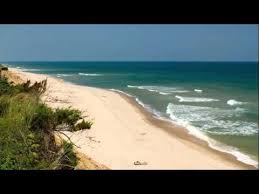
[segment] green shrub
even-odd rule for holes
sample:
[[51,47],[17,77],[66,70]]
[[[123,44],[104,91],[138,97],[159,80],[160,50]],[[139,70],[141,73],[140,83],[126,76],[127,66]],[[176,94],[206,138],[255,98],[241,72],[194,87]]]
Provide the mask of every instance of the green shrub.
[[9,94],[13,94],[15,92],[15,88],[11,85],[9,83],[7,78],[5,77],[1,77],[0,82],[0,95]]
[[46,91],[47,81],[48,80],[44,80],[40,82],[35,82],[32,86],[30,80],[27,81],[27,82],[17,85],[16,87],[20,89],[21,92],[29,92],[38,94],[38,95],[42,94]]
[[53,126],[52,116],[53,112],[51,109],[42,104],[38,103],[37,99],[31,95],[17,95],[10,98],[10,104],[7,112],[0,119],[0,169],[68,169],[68,166],[73,166],[75,163],[71,149],[65,152],[62,161],[61,158],[55,167],[51,164],[59,158],[59,151],[64,148],[56,145],[52,131],[47,130]]
[[7,78],[5,77],[1,77],[0,80],[0,95],[7,94],[11,95],[15,95],[15,94],[23,92],[26,93],[33,93],[39,95],[43,94],[46,90],[47,82],[47,80],[44,80],[40,82],[35,82],[32,86],[30,80],[29,80],[26,82],[21,84],[13,85],[9,83]]
[[76,155],[73,150],[73,144],[66,141],[63,141],[61,148],[62,146],[62,157],[60,157],[59,163],[59,165],[60,163],[59,168],[68,170],[70,169],[74,169],[77,164],[78,159],[77,159]]
[[0,117],[4,116],[8,109],[10,103],[9,100],[9,96],[1,96],[0,99]]
[[75,123],[80,119],[82,118],[81,116],[81,112],[79,110],[73,109],[69,107],[70,108],[60,108],[56,109],[55,113],[55,117],[57,125],[64,124],[66,124],[72,127],[74,127]]
[[0,66],[0,72],[2,70],[7,71],[8,69],[8,67],[1,65]]
[[83,120],[83,121],[79,123],[75,126],[75,130],[90,129],[93,123],[92,121],[87,121]]
[[58,122],[59,123],[66,123],[73,126],[81,117],[81,112],[73,109],[59,109],[55,111],[40,102],[39,96],[46,88],[46,82],[39,82],[31,86],[29,81],[24,84],[13,86],[4,78],[0,78],[0,169],[74,169],[77,163],[77,159],[73,149],[72,143],[65,142],[60,146],[56,145],[53,133]]
[[54,113],[51,108],[48,107],[44,104],[39,104],[36,109],[34,115],[32,116],[31,127],[32,130],[37,130],[52,131],[55,129],[54,118]]
[[8,67],[2,67],[1,70],[3,70],[7,71],[8,69]]
[[32,148],[31,145],[34,144],[37,139],[32,138],[29,128],[30,122],[26,119],[32,115],[35,105],[33,99],[35,98],[29,98],[21,100],[16,96],[10,98],[8,110],[5,113],[0,119],[0,169],[32,169],[36,166],[38,162],[35,158],[33,152],[36,152],[35,148]]

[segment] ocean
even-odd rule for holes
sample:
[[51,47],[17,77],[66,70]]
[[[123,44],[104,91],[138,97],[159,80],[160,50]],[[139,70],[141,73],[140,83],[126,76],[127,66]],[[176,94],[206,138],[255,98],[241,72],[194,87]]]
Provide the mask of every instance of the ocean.
[[60,78],[72,83],[109,89],[125,93],[131,96],[142,106],[148,111],[153,113],[155,117],[177,123],[187,128],[190,133],[208,142],[211,147],[221,151],[233,154],[239,160],[249,164],[256,165],[258,162],[258,105],[257,72],[257,63],[253,62],[15,62],[7,64],[10,67],[15,67],[28,72],[48,74],[52,76]]

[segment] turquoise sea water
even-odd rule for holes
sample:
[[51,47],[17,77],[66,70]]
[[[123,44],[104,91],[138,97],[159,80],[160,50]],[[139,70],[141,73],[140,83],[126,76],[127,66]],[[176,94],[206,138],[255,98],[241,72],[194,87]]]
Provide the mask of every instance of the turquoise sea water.
[[122,91],[134,97],[137,102],[153,113],[158,117],[172,121],[185,126],[192,134],[208,141],[211,147],[233,154],[239,159],[247,163],[254,164],[258,161],[258,101],[257,78],[257,63],[245,62],[16,62],[14,63],[8,63],[10,67],[17,67],[29,72],[48,74],[76,84],[91,86]]

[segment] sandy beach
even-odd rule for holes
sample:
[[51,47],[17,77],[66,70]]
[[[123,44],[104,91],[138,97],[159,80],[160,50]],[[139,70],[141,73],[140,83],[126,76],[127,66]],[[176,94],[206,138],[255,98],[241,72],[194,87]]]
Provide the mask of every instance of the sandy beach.
[[207,143],[189,134],[187,130],[181,127],[168,122],[154,118],[152,115],[139,105],[131,98],[127,96],[113,91],[90,87],[77,85],[46,75],[23,72],[18,69],[10,68],[10,70],[24,80],[39,81],[47,78],[47,90],[42,99],[45,103],[54,108],[61,107],[72,107],[83,111],[84,115],[94,123],[91,129],[79,131],[73,133],[65,132],[79,148],[80,152],[86,155],[94,160],[110,169],[254,169],[255,167],[247,165],[238,161],[232,155],[217,151],[209,147]]

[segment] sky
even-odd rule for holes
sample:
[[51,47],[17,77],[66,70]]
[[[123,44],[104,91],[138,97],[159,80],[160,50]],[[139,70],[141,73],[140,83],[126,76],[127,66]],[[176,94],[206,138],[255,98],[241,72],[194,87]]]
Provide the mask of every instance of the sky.
[[53,25],[0,25],[0,61],[98,61],[258,61],[258,25],[158,25],[99,25]]

